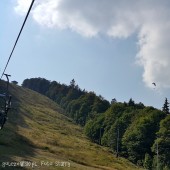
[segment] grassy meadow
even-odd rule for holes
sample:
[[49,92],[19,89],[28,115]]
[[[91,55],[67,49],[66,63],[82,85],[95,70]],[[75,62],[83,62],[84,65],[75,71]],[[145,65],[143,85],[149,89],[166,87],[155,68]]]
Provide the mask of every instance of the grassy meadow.
[[[59,169],[95,170],[134,170],[140,169],[125,159],[121,158],[117,158],[106,148],[93,143],[83,134],[83,128],[74,124],[72,120],[61,114],[63,111],[57,104],[46,97],[39,94],[28,89],[13,85],[10,85],[10,92],[13,97],[12,109],[8,112],[8,120],[4,127],[4,129],[0,131],[0,169],[20,169],[51,170]],[[16,163],[20,163],[25,165],[22,166]]]

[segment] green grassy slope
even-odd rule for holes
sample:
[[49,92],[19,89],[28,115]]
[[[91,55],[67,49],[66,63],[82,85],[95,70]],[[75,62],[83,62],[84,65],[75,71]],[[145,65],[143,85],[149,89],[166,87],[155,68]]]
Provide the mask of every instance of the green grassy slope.
[[[68,118],[61,114],[62,110],[52,101],[46,97],[27,89],[18,86],[10,85],[10,92],[13,96],[13,108],[8,115],[9,119],[5,125],[3,130],[0,131],[0,169],[32,169],[30,165],[30,161],[35,170],[42,169],[40,170],[67,169],[80,169],[84,170],[103,169],[110,170],[108,169],[127,170],[132,170],[139,169],[126,160],[122,158],[115,158],[110,151],[106,148],[102,147],[90,142],[87,138],[83,133],[83,129],[75,124]],[[3,168],[1,167],[7,162],[11,163],[12,162],[17,163],[25,160],[24,164],[24,168],[21,168],[21,166],[14,166],[14,163],[11,167],[7,165]],[[37,166],[33,165],[36,164]]]

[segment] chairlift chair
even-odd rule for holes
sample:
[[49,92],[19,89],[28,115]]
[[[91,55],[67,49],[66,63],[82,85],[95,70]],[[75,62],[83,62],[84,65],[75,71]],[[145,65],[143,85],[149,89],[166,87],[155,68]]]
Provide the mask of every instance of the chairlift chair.
[[8,119],[7,114],[9,110],[11,107],[11,100],[12,96],[10,95],[9,94],[8,88],[9,84],[9,76],[11,76],[7,74],[3,74],[5,75],[7,79],[6,84],[7,84],[6,88],[6,92],[2,94],[0,94],[0,130],[2,129],[7,119]]

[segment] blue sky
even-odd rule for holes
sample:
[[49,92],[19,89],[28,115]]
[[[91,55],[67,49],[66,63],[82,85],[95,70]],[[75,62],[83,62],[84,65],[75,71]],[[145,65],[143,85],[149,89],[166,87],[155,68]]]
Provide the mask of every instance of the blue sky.
[[[67,1],[53,0],[37,0],[29,17],[7,69],[6,72],[12,75],[11,80],[17,80],[20,85],[25,78],[42,77],[51,80],[55,80],[61,83],[68,84],[74,78],[80,87],[89,91],[93,91],[110,101],[113,97],[122,102],[127,101],[132,98],[137,102],[142,102],[146,105],[151,105],[161,109],[166,96],[168,98],[170,85],[169,74],[170,71],[169,66],[170,61],[169,57],[168,36],[168,29],[170,25],[168,20],[169,14],[168,6],[169,4],[168,0],[163,2],[159,0],[153,1],[140,0],[137,4],[134,0],[130,0],[128,4],[125,0],[117,1],[115,0],[106,2],[106,0],[94,1],[71,0]],[[31,1],[19,0],[7,1],[3,0],[0,5],[1,20],[2,24],[0,35],[1,39],[0,46],[1,59],[0,60],[0,73],[2,73],[24,18],[26,12]],[[154,89],[152,82],[156,82],[158,86]],[[165,27],[161,26],[163,23]],[[122,13],[118,12],[122,10]]]

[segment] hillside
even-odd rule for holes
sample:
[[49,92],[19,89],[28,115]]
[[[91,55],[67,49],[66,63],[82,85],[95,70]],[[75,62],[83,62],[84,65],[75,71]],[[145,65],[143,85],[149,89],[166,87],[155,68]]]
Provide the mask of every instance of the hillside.
[[[68,118],[62,114],[62,109],[58,106],[52,101],[46,97],[39,94],[28,89],[13,85],[10,85],[10,92],[13,97],[13,102],[12,109],[8,115],[9,119],[5,125],[4,129],[0,131],[0,158],[1,165],[6,167],[3,169],[14,169],[15,162],[20,162],[24,161],[25,166],[22,168],[16,164],[15,169],[32,169],[29,165],[30,162],[35,169],[45,169],[43,170],[63,169],[85,169],[91,170],[96,169],[115,169],[122,170],[126,169],[132,170],[139,169],[128,161],[122,158],[116,159],[108,149],[95,144],[89,141],[83,133],[83,129],[75,124]],[[4,165],[8,163],[13,163],[11,167],[8,165]]]
[[[80,88],[73,78],[69,85],[62,84],[55,81],[50,81],[43,78],[32,78],[23,80],[22,86],[40,93],[48,97],[57,103],[61,108],[65,110],[64,114],[72,119],[77,124],[82,126],[86,135],[93,142],[109,148],[115,154],[125,158],[137,165],[145,167],[145,169],[153,170],[158,168],[162,170],[165,169],[170,170],[170,125],[169,127],[170,119],[169,103],[166,97],[162,110],[157,109],[151,106],[145,106],[142,102],[136,103],[131,97],[128,102],[120,102],[113,98],[111,103],[105,99],[100,95],[96,95],[95,92],[89,92]],[[159,159],[158,156],[158,151],[159,153]]]

